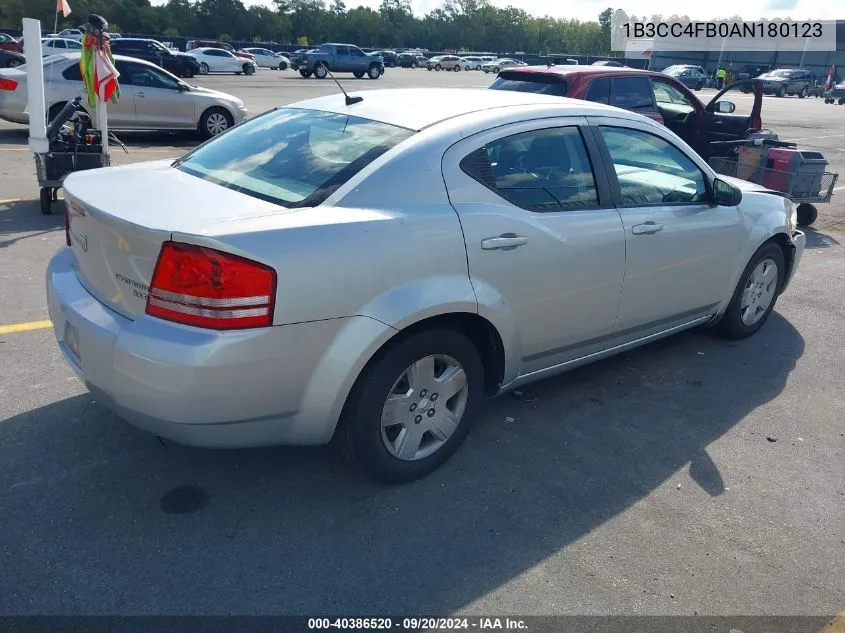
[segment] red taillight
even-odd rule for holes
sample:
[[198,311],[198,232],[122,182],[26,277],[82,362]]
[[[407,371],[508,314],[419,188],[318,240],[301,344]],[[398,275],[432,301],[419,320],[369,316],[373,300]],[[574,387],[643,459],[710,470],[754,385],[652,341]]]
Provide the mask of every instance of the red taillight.
[[0,78],[0,90],[15,91],[19,84],[17,81],[5,78]]
[[272,325],[276,284],[276,272],[270,267],[238,256],[199,246],[176,242],[165,242],[158,257],[147,298],[146,313],[169,321],[205,328],[224,330],[264,327]]
[[65,203],[65,222],[66,246],[72,246],[71,238],[70,229],[70,204],[67,200]]

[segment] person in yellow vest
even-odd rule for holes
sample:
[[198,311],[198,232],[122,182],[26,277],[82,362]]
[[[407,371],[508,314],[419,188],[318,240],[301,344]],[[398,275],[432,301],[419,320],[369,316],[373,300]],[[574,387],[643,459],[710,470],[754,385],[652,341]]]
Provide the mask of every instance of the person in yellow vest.
[[719,68],[716,73],[717,81],[717,88],[719,89],[723,88],[725,80],[727,74],[725,68]]

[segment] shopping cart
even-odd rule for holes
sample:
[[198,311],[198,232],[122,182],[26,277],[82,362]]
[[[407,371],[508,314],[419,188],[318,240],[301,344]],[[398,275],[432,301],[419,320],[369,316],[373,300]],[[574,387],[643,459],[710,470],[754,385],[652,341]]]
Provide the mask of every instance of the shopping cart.
[[[728,149],[727,155],[711,157],[708,164],[719,174],[748,181],[778,192],[797,204],[798,225],[809,226],[816,220],[818,211],[815,205],[830,202],[838,177],[837,173],[826,171],[827,162],[819,152],[799,152],[793,142],[757,138],[737,141],[714,142],[713,144]],[[756,155],[749,153],[757,160],[743,160],[742,147],[759,148]],[[776,154],[778,149],[787,149],[793,154],[778,161],[771,158],[782,158]],[[774,167],[773,163],[779,166],[787,165],[786,169]]]

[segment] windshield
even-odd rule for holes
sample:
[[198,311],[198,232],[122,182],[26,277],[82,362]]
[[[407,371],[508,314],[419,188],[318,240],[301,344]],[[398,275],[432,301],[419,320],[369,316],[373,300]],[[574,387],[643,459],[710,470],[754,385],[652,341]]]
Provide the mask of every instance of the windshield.
[[788,77],[790,72],[789,70],[778,70],[771,72],[764,75],[764,76],[771,77]]
[[411,130],[348,115],[293,108],[283,108],[255,118],[199,148],[173,165],[181,171],[257,198],[288,207],[318,206],[335,190],[375,159],[414,134]]
[[505,72],[499,74],[496,80],[490,85],[489,89],[545,94],[564,97],[569,89],[567,83],[559,77],[537,73],[527,73]]

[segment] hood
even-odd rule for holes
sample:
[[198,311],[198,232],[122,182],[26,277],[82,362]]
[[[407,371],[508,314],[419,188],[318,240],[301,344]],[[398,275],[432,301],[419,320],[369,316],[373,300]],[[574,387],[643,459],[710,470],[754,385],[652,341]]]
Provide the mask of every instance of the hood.
[[758,78],[768,81],[788,81],[787,77],[778,76],[770,74],[763,74]]
[[739,189],[744,193],[753,193],[751,192],[772,194],[781,196],[785,195],[781,192],[775,191],[758,184],[736,178],[718,174],[718,178]]
[[196,59],[194,56],[188,53],[177,51],[171,51],[172,55],[178,58],[185,59],[189,59],[195,61]]

